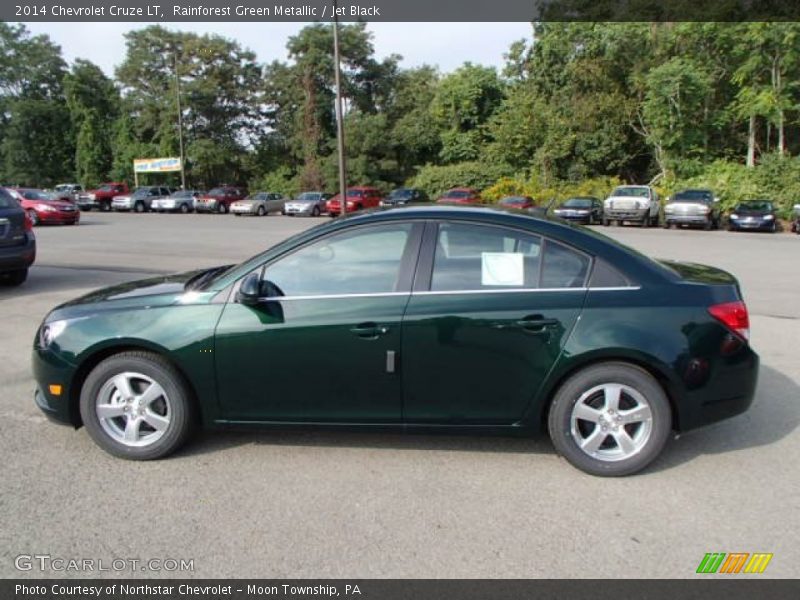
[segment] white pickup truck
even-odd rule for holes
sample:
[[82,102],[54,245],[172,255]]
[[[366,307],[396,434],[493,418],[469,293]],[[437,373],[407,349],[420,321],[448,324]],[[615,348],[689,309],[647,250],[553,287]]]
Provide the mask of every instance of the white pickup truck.
[[609,225],[612,221],[620,224],[624,222],[636,222],[642,227],[657,226],[659,222],[660,206],[658,193],[652,187],[643,185],[623,185],[614,189],[608,198],[604,201],[602,225]]

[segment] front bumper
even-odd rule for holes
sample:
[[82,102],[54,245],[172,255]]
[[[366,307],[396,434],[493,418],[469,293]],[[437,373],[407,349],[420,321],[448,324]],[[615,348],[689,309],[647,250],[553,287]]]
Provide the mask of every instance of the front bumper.
[[648,208],[636,209],[604,208],[604,218],[614,220],[631,220],[640,221],[644,219],[648,216],[649,210]]
[[554,216],[570,221],[575,222],[588,223],[591,219],[591,213],[580,214],[578,213],[560,213],[554,212]]
[[[72,398],[77,398],[76,391],[71,389],[75,373],[75,368],[50,350],[35,347],[32,356],[32,370],[37,387],[34,393],[34,400],[39,409],[49,418],[57,422],[78,427],[80,423],[80,418],[77,402],[70,402]],[[51,386],[60,386],[59,394],[53,393],[58,389]]]
[[666,223],[673,224],[702,225],[711,222],[711,216],[703,214],[697,215],[687,214],[665,213],[664,219]]
[[767,220],[763,219],[743,219],[729,219],[729,226],[734,229],[739,230],[771,230],[775,223],[774,219]]
[[27,268],[35,261],[36,253],[36,243],[35,236],[29,232],[25,232],[26,239],[23,243],[12,246],[0,247],[0,271],[13,271]]
[[166,202],[162,202],[154,201],[151,206],[152,210],[161,211],[174,211],[178,209],[178,207],[174,201]]
[[305,204],[299,205],[285,204],[284,209],[284,213],[288,215],[295,215],[299,216],[304,215],[311,215],[315,206],[317,205],[312,204]]
[[132,209],[133,203],[130,199],[122,200],[114,199],[111,203],[111,209],[119,211],[128,211]]
[[71,224],[78,223],[80,219],[80,213],[77,209],[71,212],[37,212],[40,224]]
[[215,212],[218,206],[218,202],[215,200],[209,200],[211,201],[195,202],[195,211],[200,212]]
[[257,208],[254,206],[237,206],[232,204],[230,207],[230,211],[232,214],[245,215],[253,215],[257,213]]

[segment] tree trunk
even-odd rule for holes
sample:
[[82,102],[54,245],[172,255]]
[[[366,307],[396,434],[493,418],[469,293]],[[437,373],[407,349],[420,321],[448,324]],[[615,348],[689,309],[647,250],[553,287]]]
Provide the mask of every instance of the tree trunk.
[[748,143],[746,163],[747,167],[755,167],[755,155],[756,133],[756,115],[751,115],[749,120]]

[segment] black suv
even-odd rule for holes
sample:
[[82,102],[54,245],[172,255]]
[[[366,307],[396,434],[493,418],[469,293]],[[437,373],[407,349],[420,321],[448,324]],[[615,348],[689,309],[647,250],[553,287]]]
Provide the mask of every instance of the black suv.
[[36,253],[36,244],[31,222],[20,205],[5,189],[0,188],[0,283],[14,285],[20,285],[26,280],[29,266],[34,262]]

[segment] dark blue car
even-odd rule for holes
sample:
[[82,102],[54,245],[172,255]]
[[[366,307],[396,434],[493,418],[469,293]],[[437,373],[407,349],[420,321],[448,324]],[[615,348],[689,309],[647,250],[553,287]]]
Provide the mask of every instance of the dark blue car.
[[36,244],[31,222],[22,208],[6,189],[0,187],[0,284],[20,285],[26,280],[29,266],[34,262],[36,253]]
[[775,232],[777,228],[774,204],[770,201],[766,200],[753,200],[739,203],[729,215],[728,226],[728,231],[737,231],[746,230]]

